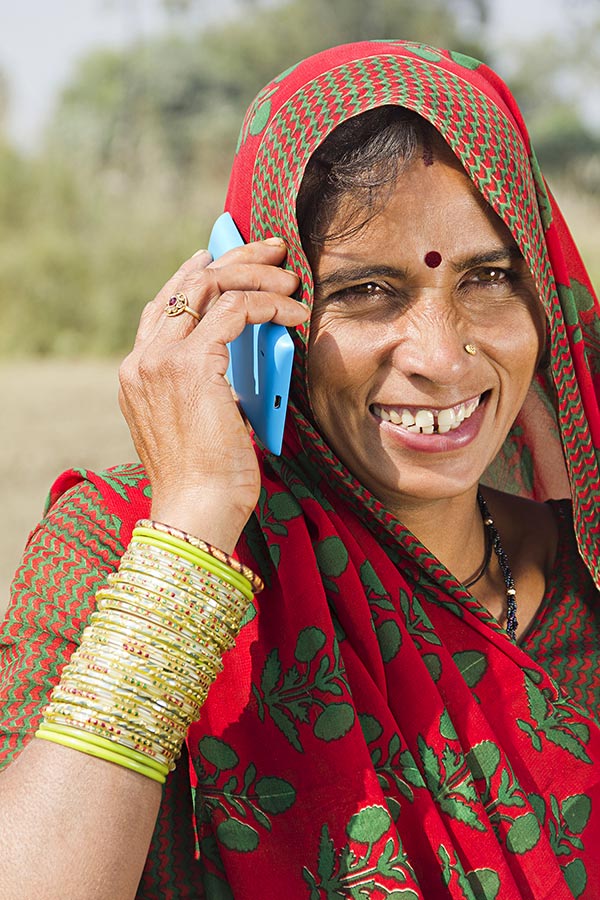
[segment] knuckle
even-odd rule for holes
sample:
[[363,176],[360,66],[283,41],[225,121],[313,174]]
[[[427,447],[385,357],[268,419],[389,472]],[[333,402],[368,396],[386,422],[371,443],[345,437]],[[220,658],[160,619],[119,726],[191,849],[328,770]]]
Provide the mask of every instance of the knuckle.
[[228,290],[221,294],[219,301],[216,307],[221,314],[228,314],[234,312],[238,312],[242,306],[247,306],[248,300],[248,291],[243,290],[239,291]]
[[205,290],[218,289],[217,270],[216,270],[207,267],[202,269],[194,269],[188,274],[187,283],[191,288]]
[[119,383],[122,390],[124,390],[134,382],[137,369],[136,363],[134,359],[134,354],[130,353],[121,363],[118,370]]
[[147,383],[153,380],[157,371],[164,367],[164,362],[162,366],[157,364],[157,360],[151,356],[144,355],[140,357],[137,366],[137,370],[138,380],[143,383]]
[[180,266],[176,273],[176,277],[187,276],[195,270],[197,266],[198,262],[194,257],[192,257],[185,260]]
[[153,318],[156,304],[156,300],[151,300],[146,303],[143,308],[140,318],[141,324],[145,324],[149,319]]

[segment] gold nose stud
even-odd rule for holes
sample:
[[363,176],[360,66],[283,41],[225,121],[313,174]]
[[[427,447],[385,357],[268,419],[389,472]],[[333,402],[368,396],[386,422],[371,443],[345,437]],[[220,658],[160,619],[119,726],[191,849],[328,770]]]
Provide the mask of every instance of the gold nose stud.
[[471,343],[464,344],[464,348],[467,353],[472,356],[476,355],[477,351],[477,349],[475,345]]

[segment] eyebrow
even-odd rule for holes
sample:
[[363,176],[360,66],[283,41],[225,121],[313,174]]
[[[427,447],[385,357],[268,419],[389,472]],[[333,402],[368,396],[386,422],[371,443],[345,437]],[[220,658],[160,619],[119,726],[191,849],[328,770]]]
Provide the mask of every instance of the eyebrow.
[[504,262],[507,260],[516,261],[523,261],[523,257],[515,243],[511,245],[495,248],[468,256],[458,260],[451,265],[455,272],[459,273],[478,266],[489,264]]
[[[398,280],[406,280],[409,276],[409,269],[386,265],[361,265],[357,266],[340,267],[320,279],[314,278],[314,290],[320,292],[331,287],[336,287],[340,285],[374,280],[378,278],[388,278]],[[494,248],[464,257],[451,264],[455,272],[459,273],[478,266],[503,262],[507,260],[522,261],[523,258],[517,246],[513,244]]]
[[345,267],[341,267],[320,279],[314,279],[314,284],[315,290],[322,290],[330,287],[348,283],[354,283],[362,281],[371,281],[377,278],[407,279],[408,273],[407,269],[384,265],[362,265],[364,266]]

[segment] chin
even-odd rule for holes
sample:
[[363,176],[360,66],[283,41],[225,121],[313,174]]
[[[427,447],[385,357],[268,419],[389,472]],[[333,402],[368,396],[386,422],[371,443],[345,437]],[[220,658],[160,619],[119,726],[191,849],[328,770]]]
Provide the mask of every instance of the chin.
[[429,467],[410,472],[405,469],[395,477],[383,478],[381,471],[376,479],[365,474],[356,476],[367,488],[375,496],[388,508],[397,508],[408,502],[411,506],[420,501],[428,503],[456,498],[477,488],[486,467],[476,466],[478,468],[470,467],[468,471],[440,472]]

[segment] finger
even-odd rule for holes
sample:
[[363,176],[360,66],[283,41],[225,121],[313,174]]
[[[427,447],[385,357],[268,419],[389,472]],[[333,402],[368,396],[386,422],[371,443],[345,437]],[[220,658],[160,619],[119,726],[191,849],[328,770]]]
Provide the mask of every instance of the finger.
[[134,346],[147,342],[154,333],[163,316],[165,307],[171,297],[180,291],[186,280],[194,271],[205,268],[212,261],[212,257],[207,250],[199,250],[192,257],[185,261],[166,283],[153,300],[147,303],[143,310],[135,339]]
[[[144,320],[139,338],[140,342],[146,342],[160,335],[161,339],[179,340],[187,335],[196,325],[194,312],[202,317],[223,293],[229,290],[266,290],[290,295],[298,288],[299,280],[296,275],[279,267],[286,253],[285,244],[279,239],[270,239],[242,246],[225,254],[220,259],[229,258],[229,264],[215,267],[207,251],[201,251],[185,263],[152,302],[149,309],[144,312]],[[179,305],[181,316],[164,316],[167,305],[178,294],[184,294],[185,301]]]
[[287,253],[287,247],[284,240],[279,237],[271,237],[263,240],[251,242],[234,247],[224,253],[210,263],[210,268],[220,268],[238,262],[261,262],[266,260],[272,265],[281,265]]
[[230,291],[223,294],[206,314],[200,324],[188,336],[187,340],[192,344],[197,343],[205,347],[211,344],[216,348],[232,341],[240,335],[246,325],[271,322],[288,327],[297,327],[309,317],[309,311],[306,306],[284,295],[262,291]]
[[206,268],[199,276],[195,272],[188,280],[185,285],[186,290],[179,292],[171,297],[163,309],[164,316],[157,324],[149,340],[169,341],[173,342],[185,338],[198,324],[215,304],[220,302],[223,295],[230,293],[260,293],[276,294],[289,297],[298,287],[299,279],[295,274],[270,265],[258,264],[235,264],[219,269]]

